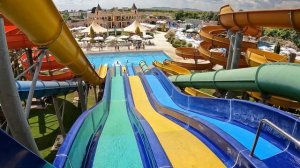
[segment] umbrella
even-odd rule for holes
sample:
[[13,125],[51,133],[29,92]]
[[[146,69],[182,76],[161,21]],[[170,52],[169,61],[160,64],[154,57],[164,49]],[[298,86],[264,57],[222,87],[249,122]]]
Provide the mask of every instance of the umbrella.
[[84,37],[81,41],[89,41],[93,38],[88,37]]
[[105,39],[103,37],[99,36],[98,36],[94,38],[94,40],[99,41],[103,41]]
[[186,32],[191,33],[196,33],[198,32],[194,29],[189,29],[187,30],[186,31]]
[[116,40],[116,37],[114,36],[109,36],[105,39],[111,41],[113,40]]
[[142,38],[139,36],[135,35],[130,38],[130,39],[134,41],[142,41]]
[[118,38],[117,41],[119,42],[123,42],[126,41],[120,38]]
[[123,35],[118,38],[120,39],[128,39],[129,37],[130,36]]
[[146,35],[142,37],[145,39],[152,39],[154,38],[150,35]]

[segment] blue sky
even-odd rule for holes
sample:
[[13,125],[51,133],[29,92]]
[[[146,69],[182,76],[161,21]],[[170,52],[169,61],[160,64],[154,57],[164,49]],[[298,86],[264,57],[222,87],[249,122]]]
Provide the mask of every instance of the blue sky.
[[244,9],[244,10],[253,9],[260,9],[283,8],[300,8],[300,0],[53,0],[59,10],[72,9],[90,9],[95,6],[99,3],[102,8],[123,7],[131,7],[133,3],[137,3],[136,4],[138,8],[162,7],[188,8],[193,8],[203,10],[210,10],[217,11],[222,5],[227,4],[232,5],[235,10]]

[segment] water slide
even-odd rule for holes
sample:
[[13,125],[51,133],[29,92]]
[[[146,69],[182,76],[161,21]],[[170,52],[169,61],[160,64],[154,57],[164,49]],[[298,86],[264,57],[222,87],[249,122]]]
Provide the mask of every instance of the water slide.
[[[26,36],[22,31],[12,24],[6,19],[5,20],[5,31],[7,43],[9,49],[16,49],[27,48],[31,48],[35,46]],[[0,13],[0,17],[4,17],[1,15]]]
[[133,64],[129,65],[127,63],[126,67],[128,74],[128,76],[132,76],[136,74],[134,68]]
[[[10,21],[20,29],[34,44],[38,46],[47,47],[55,57],[58,62],[66,66],[76,75],[80,77],[91,84],[100,84],[102,80],[101,80],[77,43],[66,25],[52,1],[30,1],[17,0],[13,1],[0,1],[0,10],[3,15]],[[35,10],[31,10],[34,5]]]
[[[238,29],[242,30],[243,34],[254,36],[261,36],[261,31],[256,26],[272,27],[285,28],[293,28],[297,30],[300,24],[300,22],[295,18],[299,17],[300,9],[286,10],[280,10],[258,11],[250,11],[234,12],[230,6],[226,5],[221,8],[219,18],[221,25],[215,26],[206,26],[200,31],[200,35],[204,41],[200,44],[199,51],[201,56],[206,59],[213,63],[222,65],[226,67],[227,59],[225,56],[226,53],[222,53],[209,50],[213,47],[221,47],[228,48],[229,44],[229,40],[224,33],[228,30],[237,31]],[[241,58],[239,66],[241,67],[252,66],[258,66],[265,63],[280,62],[289,62],[287,57],[272,53],[258,50],[256,45],[254,43],[246,42],[242,42],[242,51],[246,52],[245,58]],[[278,106],[282,106],[286,102],[292,105],[291,107],[297,108],[298,103],[282,98],[278,97],[274,97],[267,100],[269,102],[273,104]],[[251,93],[251,95],[262,100],[263,98],[256,93]],[[272,19],[277,16],[280,19]],[[256,89],[256,91],[261,91],[263,90]],[[299,63],[299,61],[295,61],[295,63]]]
[[[258,66],[262,64],[276,62],[289,62],[289,57],[287,56],[281,55],[274,53],[269,52],[255,49],[248,49],[247,52],[246,60],[249,66],[253,67]],[[296,59],[294,63],[298,63],[299,65],[300,61]]]
[[54,167],[139,167],[170,167],[170,163],[151,128],[144,118],[135,114],[136,109],[134,107],[132,102],[128,100],[122,73],[120,66],[114,66],[114,76],[110,76],[110,71],[107,73],[103,98],[97,105],[82,114],[73,125],[64,142],[58,151],[57,156],[54,162]]
[[158,113],[152,106],[148,99],[145,91],[141,81],[138,76],[129,77],[129,81],[131,88],[132,96],[137,110],[145,119],[150,125],[155,133],[167,155],[173,167],[226,167],[217,156],[204,144],[189,132],[182,127],[171,121],[167,118]]
[[[55,81],[46,81],[48,82],[41,81],[37,81],[35,90],[33,98],[38,98],[50,96],[54,96],[65,95],[72,92],[76,91],[78,87],[76,82],[68,81],[63,81],[65,82],[59,81],[61,82]],[[32,82],[30,81],[17,81],[16,83],[17,89],[22,100],[27,99],[31,86]]]
[[215,66],[209,62],[208,63],[206,62],[200,62],[196,64],[190,63],[179,62],[170,60],[165,60],[163,63],[167,65],[170,64],[176,65],[187,69],[190,70],[209,70],[213,68]]
[[212,72],[202,73],[195,73],[190,75],[186,75],[170,76],[169,79],[176,85],[182,87],[206,88],[213,89],[225,90],[246,91],[252,91],[259,92],[263,93],[267,95],[274,95],[283,97],[291,99],[291,100],[300,101],[300,94],[298,86],[300,82],[297,72],[300,70],[300,64],[294,64],[274,63],[272,64],[264,64],[258,67],[237,69],[235,70],[220,70]]
[[[182,48],[177,49],[176,52],[177,55],[185,58],[193,58],[204,59],[208,60],[213,64],[217,64],[225,66],[227,61],[226,53],[215,51],[211,51],[212,48],[228,48],[230,43],[226,33],[228,29],[234,32],[240,30],[243,34],[257,37],[261,36],[261,29],[257,27],[267,27],[290,28],[294,28],[295,30],[299,30],[300,21],[296,19],[299,15],[299,9],[287,10],[251,11],[234,12],[229,5],[224,5],[220,10],[219,21],[220,19],[220,25],[214,26],[207,26],[202,28],[200,32],[200,36],[204,41],[200,45],[199,50],[199,54],[194,51],[194,49]],[[251,66],[261,62],[262,60],[266,60],[270,62],[278,61],[280,60],[285,61],[285,57],[280,55],[276,55],[272,53],[268,52],[261,53],[263,52],[256,49],[257,45],[253,43],[243,41],[241,51],[247,51],[250,47],[250,49],[245,56],[247,59],[248,64],[247,64],[245,59],[246,58],[242,57],[239,63],[239,67],[246,67],[249,65]]]
[[207,93],[201,91],[192,87],[186,87],[184,90],[184,92],[192,96],[204,97],[215,98],[217,98]]
[[102,65],[101,64],[98,70],[97,73],[98,74],[100,78],[105,79],[106,75],[107,75],[108,65],[106,64]]
[[200,132],[219,149],[224,151],[225,155],[230,159],[226,161],[233,160],[233,163],[228,163],[230,168],[237,160],[239,163],[239,167],[300,167],[298,160],[300,155],[299,150],[276,132],[268,127],[264,127],[254,154],[256,156],[252,158],[249,154],[251,150],[259,121],[266,118],[296,138],[300,138],[300,131],[294,131],[299,129],[299,122],[297,118],[282,111],[264,105],[241,100],[235,100],[207,98],[193,97],[182,94],[167,78],[162,72],[156,69],[152,69],[145,74],[140,76],[144,84],[145,89],[148,93],[148,97],[156,109],[159,109],[161,113],[175,121],[184,123],[186,127],[191,127]]
[[157,67],[162,70],[168,74],[172,75],[187,74],[191,74],[191,72],[189,70],[182,67],[178,66],[174,64],[167,64],[169,63],[163,64],[158,61],[154,61],[152,64],[156,67]]

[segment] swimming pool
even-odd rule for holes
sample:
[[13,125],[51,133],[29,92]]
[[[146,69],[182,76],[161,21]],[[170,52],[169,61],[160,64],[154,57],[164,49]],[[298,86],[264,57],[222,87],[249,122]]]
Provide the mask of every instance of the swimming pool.
[[117,64],[117,62],[122,65],[126,65],[126,63],[132,64],[136,66],[138,65],[141,60],[145,60],[148,65],[152,64],[153,61],[156,60],[161,62],[167,59],[171,60],[171,58],[161,51],[153,51],[151,52],[129,52],[109,53],[103,53],[91,54],[87,54],[88,59],[91,63],[93,65],[97,68],[98,67],[102,64],[107,64],[110,66]]

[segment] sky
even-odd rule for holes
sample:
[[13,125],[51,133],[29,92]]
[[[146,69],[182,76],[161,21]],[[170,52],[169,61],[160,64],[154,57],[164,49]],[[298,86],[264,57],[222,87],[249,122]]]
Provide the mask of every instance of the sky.
[[134,2],[138,8],[164,7],[183,8],[191,8],[209,11],[218,11],[221,6],[226,4],[230,4],[235,10],[241,10],[239,9],[246,10],[262,9],[285,8],[300,8],[300,0],[53,0],[59,10],[70,10],[72,9],[77,10],[81,9],[85,10],[86,9],[90,9],[95,6],[99,3],[102,8],[109,9],[113,7],[131,7]]

